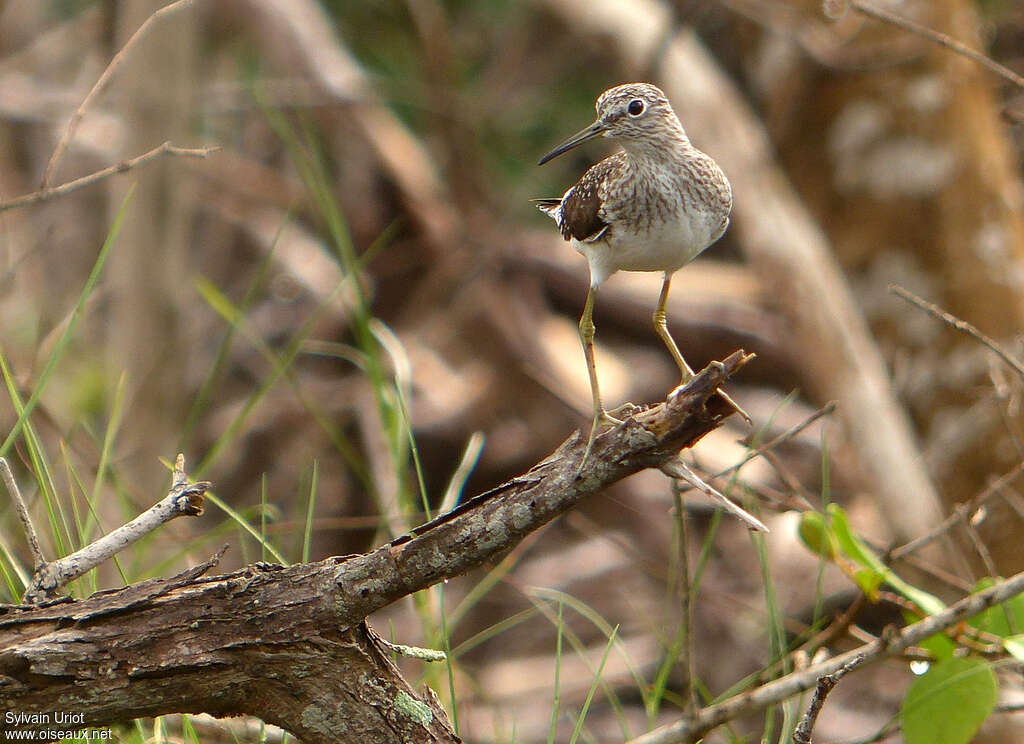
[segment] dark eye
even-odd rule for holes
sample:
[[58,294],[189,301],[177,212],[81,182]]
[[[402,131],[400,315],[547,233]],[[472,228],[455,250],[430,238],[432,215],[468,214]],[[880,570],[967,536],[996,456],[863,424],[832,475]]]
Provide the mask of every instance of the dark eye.
[[641,115],[645,109],[645,103],[639,99],[633,99],[628,105],[627,110],[630,115],[635,117]]

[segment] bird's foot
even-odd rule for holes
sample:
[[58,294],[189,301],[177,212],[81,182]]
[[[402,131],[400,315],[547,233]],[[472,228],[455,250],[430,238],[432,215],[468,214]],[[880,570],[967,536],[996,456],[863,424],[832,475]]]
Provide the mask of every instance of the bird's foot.
[[[591,429],[584,452],[576,472],[576,477],[579,477],[588,459],[595,441],[597,437],[598,429],[603,426],[613,427],[623,423],[621,420],[609,414],[609,412],[602,408],[596,413],[592,423]],[[614,410],[617,412],[626,406],[621,406]],[[625,404],[630,406],[633,404]]]
[[617,424],[622,422],[612,416],[622,416],[624,419],[642,411],[643,407],[634,404],[630,402],[626,402],[608,412],[604,412],[609,422],[606,422]]

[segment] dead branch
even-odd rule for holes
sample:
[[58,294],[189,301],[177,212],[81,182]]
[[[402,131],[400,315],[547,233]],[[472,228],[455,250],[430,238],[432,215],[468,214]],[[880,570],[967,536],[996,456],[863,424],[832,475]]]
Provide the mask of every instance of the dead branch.
[[833,19],[840,19],[849,8],[867,17],[889,24],[955,52],[979,64],[1005,80],[1024,90],[1024,78],[985,55],[951,37],[884,9],[858,0],[827,0],[824,4],[825,15]]
[[898,296],[921,309],[955,329],[968,335],[987,347],[1015,370],[1024,379],[1024,363],[1015,357],[990,337],[983,333],[974,325],[961,319],[902,287],[897,285],[890,285],[889,290]]
[[45,557],[41,549],[37,533],[35,529],[26,503],[23,498],[19,487],[8,462],[6,458],[0,457],[0,476],[3,480],[20,519],[31,552],[34,560],[33,568],[37,570],[46,564]]
[[179,0],[157,10],[142,24],[114,56],[93,87],[71,117],[48,163],[41,181],[39,194],[50,190],[47,186],[52,178],[57,165],[67,148],[86,110],[106,85],[129,51],[145,34],[154,22],[182,8],[192,4],[195,0]]
[[858,655],[834,673],[821,675],[818,679],[814,694],[806,712],[800,721],[793,735],[794,744],[812,744],[812,731],[826,699],[841,678],[858,666],[864,661],[864,656]]
[[177,454],[172,486],[166,497],[131,521],[72,554],[51,562],[44,562],[37,567],[22,600],[29,604],[37,604],[55,597],[57,592],[69,582],[82,575],[172,519],[182,516],[199,516],[203,510],[203,496],[212,484],[206,481],[190,484],[184,469],[184,455]]
[[175,156],[205,158],[221,149],[220,147],[189,148],[176,147],[169,142],[165,142],[155,148],[143,154],[55,187],[46,188],[0,203],[0,212],[44,202],[87,186],[95,184],[112,176],[130,171],[162,156]]
[[463,573],[509,550],[532,532],[612,483],[644,468],[659,467],[695,443],[735,411],[714,393],[721,384],[752,357],[738,350],[720,365],[710,366],[660,404],[631,416],[596,440],[581,475],[576,473],[586,440],[577,432],[534,468],[369,553],[288,567],[259,564],[225,576],[200,578],[205,566],[169,580],[150,581],[76,602],[34,608],[10,607],[0,617],[0,707],[9,710],[83,710],[86,724],[92,726],[172,712],[207,712],[218,716],[250,714],[288,730],[306,742],[456,742],[441,709],[430,696],[417,696],[405,683],[364,621],[367,615],[407,595]]
[[[889,552],[889,558],[894,561],[902,559],[919,550],[926,545],[945,535],[948,535],[951,530],[961,519],[960,515],[955,510],[931,531]],[[993,496],[997,495],[1005,488],[1024,473],[1024,461],[1021,461],[1009,471],[1000,476],[964,505],[967,511],[972,513],[986,504]]]
[[749,451],[739,462],[714,474],[715,479],[738,471],[751,460],[770,452],[783,443],[792,439],[820,418],[833,415],[837,404],[833,401],[825,405],[803,421],[758,447]]
[[750,530],[767,533],[769,529],[765,524],[707,483],[691,470],[682,459],[677,457],[666,461],[661,467],[662,472],[674,479],[683,481],[720,503],[726,511],[745,523]]

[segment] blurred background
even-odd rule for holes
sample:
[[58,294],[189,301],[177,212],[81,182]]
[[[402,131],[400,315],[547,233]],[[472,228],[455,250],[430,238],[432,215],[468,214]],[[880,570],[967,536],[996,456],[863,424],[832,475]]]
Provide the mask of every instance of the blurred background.
[[[231,543],[224,569],[259,559],[297,561],[368,550],[422,521],[448,497],[471,496],[527,469],[589,420],[590,392],[576,328],[589,280],[585,263],[529,199],[559,195],[612,147],[598,141],[537,168],[540,155],[593,120],[594,98],[615,83],[646,79],[664,88],[694,143],[717,160],[734,184],[732,229],[674,280],[668,325],[694,368],[742,348],[758,355],[727,388],[754,418],[753,429],[734,416],[687,455],[708,479],[835,400],[836,409],[718,484],[761,514],[773,531],[760,541],[688,493],[685,526],[670,481],[658,473],[640,473],[536,534],[501,562],[371,617],[380,634],[406,644],[452,646],[452,672],[408,662],[408,678],[428,682],[456,712],[467,742],[545,742],[553,719],[557,629],[565,635],[555,741],[567,741],[615,627],[617,638],[583,729],[585,741],[620,741],[678,717],[689,700],[714,697],[781,654],[788,635],[806,630],[819,602],[842,609],[856,592],[798,542],[792,504],[838,501],[880,550],[921,535],[1022,460],[1021,380],[989,350],[889,292],[896,283],[940,305],[1019,354],[1024,307],[1024,203],[1021,186],[1024,93],[974,63],[852,10],[832,20],[811,0],[531,0],[217,0],[197,0],[153,20],[85,111],[47,185],[59,185],[160,146],[222,148],[206,159],[166,156],[60,198],[0,213],[0,352],[20,401],[43,389],[30,423],[46,463],[31,461],[22,436],[8,449],[51,558],[89,542],[164,496],[175,452],[184,452],[189,475],[213,481],[217,500],[200,519],[174,522],[72,587],[76,595],[182,569]],[[69,121],[111,60],[162,1],[5,0],[0,13],[0,202],[37,190]],[[659,402],[679,381],[674,365],[650,326],[661,276],[620,273],[601,288],[596,307],[598,370],[608,406]],[[932,555],[923,581],[941,597],[958,597],[980,577],[1020,571],[1023,499],[1010,480]],[[1013,0],[877,0],[901,15],[951,35],[1013,69],[1024,70],[1024,5]],[[891,721],[912,675],[894,662],[849,677],[831,698],[816,732],[824,741],[866,741]],[[4,601],[15,600],[32,563],[11,507],[2,500]],[[1015,741],[1010,715],[985,728],[986,741]],[[678,629],[692,611],[692,687]],[[876,605],[862,621],[874,633],[899,614]],[[106,240],[114,238],[95,288],[82,293]],[[17,421],[13,393],[0,404],[4,436]],[[709,741],[766,730],[760,718]],[[689,590],[686,571],[700,571],[699,589]]]

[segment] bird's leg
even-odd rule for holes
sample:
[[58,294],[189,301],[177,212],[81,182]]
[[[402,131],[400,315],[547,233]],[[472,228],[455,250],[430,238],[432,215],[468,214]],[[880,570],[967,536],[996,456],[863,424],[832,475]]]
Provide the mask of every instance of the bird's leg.
[[585,356],[588,370],[593,400],[593,420],[591,430],[578,472],[581,471],[591,451],[599,426],[604,425],[614,425],[622,422],[608,414],[604,407],[601,399],[594,355],[594,344],[595,328],[592,317],[596,289],[591,287],[588,292],[583,313],[579,325],[579,333]]
[[694,372],[684,359],[667,328],[666,309],[671,279],[670,275],[665,273],[658,304],[653,314],[653,323],[656,332],[670,352],[680,371],[683,383],[687,382],[694,376]]
[[[666,307],[670,288],[671,274],[665,273],[657,307],[653,314],[653,323],[656,332],[670,352],[679,369],[684,384],[694,376],[694,372],[684,359],[668,329],[666,317]],[[748,424],[752,424],[750,416],[720,387],[718,391],[719,396],[731,406]],[[716,363],[721,365],[721,361]]]

